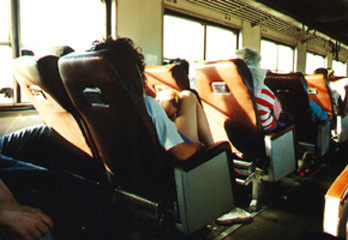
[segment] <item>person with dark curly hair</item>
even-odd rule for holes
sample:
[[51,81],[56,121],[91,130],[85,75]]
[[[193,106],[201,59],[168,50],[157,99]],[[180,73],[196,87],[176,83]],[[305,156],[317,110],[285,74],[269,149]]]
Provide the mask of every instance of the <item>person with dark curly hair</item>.
[[[201,149],[202,146],[209,146],[214,143],[213,139],[206,116],[198,101],[197,97],[190,91],[183,91],[178,94],[178,99],[180,99],[180,105],[169,109],[175,111],[175,118],[173,122],[169,117],[167,105],[169,108],[172,102],[170,98],[161,97],[156,100],[149,96],[145,96],[145,92],[143,92],[147,111],[151,118],[157,132],[161,146],[178,160],[185,160]],[[145,66],[143,54],[141,52],[141,48],[135,47],[134,41],[129,38],[118,38],[114,40],[113,38],[108,38],[102,42],[95,41],[91,50],[114,49],[121,49],[129,54],[136,64],[142,77],[142,83],[145,89],[146,80],[144,72]]]

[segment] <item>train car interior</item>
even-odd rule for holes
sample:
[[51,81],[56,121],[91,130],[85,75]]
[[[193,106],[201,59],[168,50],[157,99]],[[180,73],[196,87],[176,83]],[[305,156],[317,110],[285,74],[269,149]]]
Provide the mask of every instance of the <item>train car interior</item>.
[[[282,239],[286,240],[323,239],[348,239],[348,37],[344,28],[348,23],[348,4],[343,0],[304,0],[300,1],[256,0],[211,1],[207,0],[35,0],[0,0],[0,239],[18,239],[61,240],[69,239],[184,240]],[[187,92],[194,97],[196,111],[189,112],[197,121],[184,127],[197,132],[197,140],[190,139],[181,130]],[[236,51],[251,48],[259,58],[256,65],[249,64],[253,56],[237,57]],[[261,86],[256,81],[255,68],[263,72]],[[265,116],[272,120],[273,128],[265,128]],[[173,99],[160,99],[167,91],[174,95]],[[165,106],[171,106],[175,114],[169,114]],[[37,222],[27,216],[39,217]]]

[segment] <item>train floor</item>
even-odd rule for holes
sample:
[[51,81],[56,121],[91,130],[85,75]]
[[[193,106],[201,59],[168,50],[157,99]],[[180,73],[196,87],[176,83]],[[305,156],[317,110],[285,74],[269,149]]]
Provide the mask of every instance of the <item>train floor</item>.
[[[173,233],[159,237],[145,239],[165,239],[174,240],[178,239],[193,240],[205,239],[208,240],[236,240],[240,239],[247,240],[279,240],[328,239],[325,237],[321,236],[322,232],[325,194],[332,183],[348,163],[348,143],[338,146],[318,161],[317,165],[307,177],[301,177],[293,174],[276,183],[264,183],[265,193],[260,205],[259,211],[252,213],[253,218],[251,222],[241,224],[225,225],[219,225],[214,222],[207,226],[207,228],[191,236],[184,236],[177,233]],[[248,209],[250,198],[250,190],[245,187],[242,189],[237,189],[236,206],[242,209]]]

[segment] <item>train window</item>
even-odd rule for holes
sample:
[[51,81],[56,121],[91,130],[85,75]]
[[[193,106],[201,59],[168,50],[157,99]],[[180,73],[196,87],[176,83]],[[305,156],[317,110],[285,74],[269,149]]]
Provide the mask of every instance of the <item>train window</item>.
[[165,15],[164,18],[164,58],[182,58],[188,60],[202,60],[204,55],[203,48],[204,50],[204,26],[198,22],[193,21],[173,16]]
[[0,1],[0,41],[1,43],[5,43],[10,41],[9,28],[9,12],[10,14],[9,7],[9,1],[2,1],[4,0]]
[[0,80],[1,78],[0,85],[0,103],[12,103],[12,92],[13,82],[11,68],[11,64],[12,55],[10,33],[10,1],[0,1],[0,67]]
[[206,55],[205,60],[207,60],[211,61],[216,60],[231,59],[236,49],[237,43],[237,38],[236,33],[230,30],[225,29],[213,26],[207,26],[206,31]]
[[333,73],[338,76],[346,76],[347,72],[347,64],[340,61],[334,60],[333,60],[332,64],[332,68],[335,72]]
[[164,15],[164,58],[183,58],[190,61],[213,60],[229,59],[233,56],[233,52],[236,50],[237,44],[237,35],[235,31],[220,27],[185,18],[168,15]]
[[164,59],[172,59],[179,58],[188,60],[190,62],[189,75],[191,85],[194,89],[195,84],[194,80],[195,74],[195,68],[200,60],[216,60],[229,59],[233,57],[233,53],[237,47],[237,31],[201,22],[200,21],[166,14],[164,17],[164,42],[163,55]]
[[7,104],[12,103],[13,89],[13,85],[14,83],[12,75],[11,64],[12,54],[12,50],[10,46],[3,45],[1,46],[0,44],[0,70],[1,68],[0,75],[1,80],[0,83],[0,103],[5,103]]
[[[88,49],[93,41],[102,39],[105,35],[106,26],[105,25],[105,12],[104,5],[101,1],[91,0],[73,0],[75,1],[65,0],[58,1],[50,0],[41,0],[31,1],[23,0],[20,2],[21,10],[21,30],[22,48],[29,49],[33,51],[37,55],[44,55],[49,53],[51,47],[59,45],[69,45],[77,51],[82,51]],[[83,11],[75,11],[81,7],[83,5]]]
[[320,55],[308,52],[307,51],[306,58],[306,73],[309,74],[313,74],[314,70],[318,68],[324,68],[326,67],[325,60],[326,60],[325,57]]
[[262,57],[260,65],[263,68],[268,69],[274,72],[291,72],[293,71],[294,61],[294,51],[292,47],[267,40],[262,39],[261,42],[261,50],[260,52]]
[[[1,79],[0,84],[0,104],[19,103],[25,103],[26,99],[22,96],[17,96],[13,101],[13,93],[16,88],[11,69],[11,61],[13,57],[18,55],[18,49],[12,48],[12,46],[19,46],[22,55],[34,54],[40,56],[49,54],[52,47],[59,45],[69,45],[77,51],[83,51],[89,48],[93,41],[103,39],[106,35],[106,26],[105,5],[104,1],[88,0],[77,0],[73,1],[67,0],[56,1],[52,0],[38,0],[34,1],[18,0],[18,4],[20,11],[14,13],[14,17],[11,17],[11,0],[0,0],[0,60],[1,68],[0,75]],[[18,37],[12,39],[12,35],[17,33],[16,24],[12,29],[11,24],[18,22]],[[83,5],[83,11],[75,11],[81,7]]]

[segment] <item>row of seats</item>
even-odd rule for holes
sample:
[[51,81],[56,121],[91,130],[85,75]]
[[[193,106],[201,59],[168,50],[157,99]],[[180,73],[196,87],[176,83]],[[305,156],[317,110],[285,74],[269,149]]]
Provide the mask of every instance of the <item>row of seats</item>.
[[103,167],[107,185],[113,187],[109,194],[115,194],[115,206],[129,209],[129,214],[133,214],[142,219],[151,220],[159,224],[170,223],[183,233],[190,234],[200,229],[234,208],[233,182],[234,183],[231,149],[228,142],[219,142],[183,162],[173,161],[160,146],[151,120],[146,111],[143,96],[143,85],[138,69],[132,60],[125,52],[118,50],[99,50],[80,54],[74,53],[59,59],[53,56],[38,58],[30,56],[20,57],[13,61],[14,76],[23,90],[40,114],[47,125],[53,128],[70,142],[95,158]]
[[[145,72],[147,79],[146,93],[152,96],[156,96],[156,89],[165,86],[177,91],[188,90],[195,92],[201,101],[209,120],[214,138],[217,142],[213,147],[184,163],[172,163],[159,146],[153,126],[146,112],[142,94],[141,76],[131,60],[121,51],[104,50],[80,54],[71,54],[60,59],[51,55],[42,58],[28,57],[19,57],[13,63],[15,76],[24,92],[37,109],[46,124],[52,127],[70,142],[95,158],[102,166],[120,198],[144,217],[155,219],[158,223],[169,218],[183,233],[192,233],[234,208],[234,200],[233,196],[234,170],[238,173],[236,179],[242,185],[253,184],[253,200],[251,206],[255,211],[261,181],[277,181],[297,169],[297,154],[299,146],[319,157],[323,156],[329,149],[331,126],[338,126],[337,117],[326,101],[327,95],[321,93],[322,87],[300,73],[284,74],[268,74],[265,82],[276,94],[282,103],[284,110],[299,115],[294,124],[274,133],[265,135],[261,126],[253,93],[253,83],[249,69],[241,59],[204,63],[196,72],[196,90],[190,89],[189,79],[184,69],[177,65],[155,66],[147,66]],[[335,119],[334,123],[330,120],[315,126],[308,124],[309,114],[309,97],[325,108]],[[308,95],[309,89],[316,89],[318,95]],[[342,142],[346,137],[338,137]]]
[[[203,104],[215,141],[221,140],[230,142],[233,150],[236,154],[234,158],[234,164],[238,173],[237,182],[244,184],[253,183],[253,205],[258,201],[260,180],[277,181],[297,169],[297,159],[301,159],[309,154],[316,158],[324,156],[329,150],[332,136],[331,132],[335,132],[335,140],[340,143],[346,141],[348,136],[347,118],[345,112],[338,113],[334,111],[331,93],[327,79],[323,74],[309,75],[298,73],[278,74],[269,72],[266,77],[265,83],[276,95],[282,103],[283,110],[293,116],[293,124],[284,129],[271,134],[264,134],[259,118],[253,93],[253,83],[251,74],[245,63],[239,59],[232,59],[223,61],[207,62],[196,69],[196,89]],[[176,65],[167,65],[163,66],[147,66],[146,71],[149,95],[155,96],[155,89],[162,85],[180,91],[189,89],[189,81],[182,68],[182,74],[178,74],[180,67]],[[328,113],[329,119],[322,123],[313,124],[309,98],[315,102]],[[257,206],[250,205],[254,210]]]

